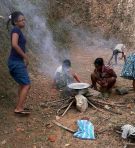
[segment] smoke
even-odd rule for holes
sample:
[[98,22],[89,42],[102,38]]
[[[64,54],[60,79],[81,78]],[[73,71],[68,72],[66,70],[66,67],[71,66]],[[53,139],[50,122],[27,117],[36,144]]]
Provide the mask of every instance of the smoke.
[[26,15],[27,23],[27,29],[28,33],[27,34],[28,36],[34,44],[35,46],[36,44],[37,51],[40,56],[40,64],[41,62],[39,69],[41,71],[47,73],[51,76],[53,76],[55,70],[58,65],[60,65],[60,63],[57,51],[57,47],[55,45],[55,41],[54,43],[52,33],[49,29],[47,22],[47,16],[46,14],[42,15],[41,12],[40,7],[37,5],[33,5],[30,1],[24,0],[16,0],[17,3],[20,10],[20,11],[24,12],[25,17]]
[[69,23],[68,23],[65,21],[66,19],[59,22],[59,26],[62,28],[63,28],[69,32],[70,36],[70,38],[72,42],[77,48],[81,48],[85,50],[89,50],[102,49],[100,50],[107,49],[112,49],[117,45],[115,44],[121,43],[121,41],[115,38],[111,37],[107,39],[106,40],[102,32],[97,29],[97,31],[93,32],[88,28],[86,27],[78,27],[74,26]]
[[[23,12],[23,13],[26,18],[26,25],[25,30],[27,37],[31,43],[30,44],[31,46],[35,52],[36,53],[40,55],[40,62],[39,67],[38,67],[40,71],[47,73],[52,77],[57,66],[61,64],[59,59],[59,55],[57,51],[58,51],[54,41],[53,42],[53,37],[52,33],[49,29],[47,22],[47,15],[42,13],[40,6],[35,3],[33,5],[30,1],[26,0],[9,0],[5,1],[3,0],[1,3],[0,7],[2,11],[2,15],[7,17],[6,18],[8,19],[8,16],[14,11],[18,11],[16,10]],[[44,0],[44,4],[47,4],[46,0],[45,2]]]
[[108,49],[113,49],[114,47],[118,42],[118,40],[114,38],[112,38],[108,39],[108,40],[103,37],[102,33],[98,31],[99,32],[93,32],[95,33],[90,32],[87,28],[77,28],[73,29],[71,33],[73,35],[71,35],[73,40],[76,45],[77,46],[83,48],[81,49],[90,50],[101,49],[99,50]]
[[[47,8],[47,0],[43,2],[46,4],[46,11],[42,14],[41,6],[37,3],[38,4],[34,3],[34,4],[27,0],[3,0],[0,6],[1,9],[6,13],[1,15],[9,15],[12,11],[16,10],[16,9],[23,12],[26,18],[26,32],[27,36],[30,40],[30,42],[32,42],[34,50],[40,55],[40,61],[39,70],[43,72],[48,73],[52,77],[57,66],[61,64],[61,57],[66,58],[70,58],[70,56],[68,50],[64,48],[60,51],[57,47],[56,44],[53,39],[53,35],[51,31],[48,26],[47,18],[47,14],[44,13],[48,11]],[[92,33],[91,33],[89,29],[85,28],[83,28],[75,27],[70,24],[65,22],[65,20],[63,20],[58,23],[58,27],[61,29],[65,30],[70,33],[69,34],[71,42],[72,43],[77,47],[81,48],[85,50],[105,49],[105,48],[109,49],[113,48],[118,41],[116,39],[112,38],[108,40],[105,40],[100,32]],[[60,33],[59,36],[61,35]]]
[[8,18],[7,17],[12,11],[14,11],[12,4],[13,6],[12,1],[13,0],[8,0],[4,1],[6,0],[2,0],[0,1],[1,5],[0,3],[0,8],[1,12],[0,10],[0,15],[4,16],[4,18]]

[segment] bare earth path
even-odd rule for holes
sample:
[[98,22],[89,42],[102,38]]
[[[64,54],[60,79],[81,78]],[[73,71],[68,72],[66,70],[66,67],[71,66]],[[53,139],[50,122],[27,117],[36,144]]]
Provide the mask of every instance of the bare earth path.
[[[52,122],[56,117],[56,113],[54,109],[49,107],[42,108],[41,103],[47,100],[50,101],[55,99],[59,99],[59,92],[52,91],[51,87],[52,81],[50,77],[43,74],[31,74],[32,82],[32,88],[29,95],[28,100],[27,106],[31,108],[33,113],[28,117],[16,117],[13,113],[15,102],[13,98],[7,98],[3,97],[3,100],[9,100],[7,101],[3,101],[3,104],[1,104],[0,113],[0,147],[3,148],[66,148],[64,147],[73,148],[123,148],[125,141],[121,139],[120,135],[116,134],[113,130],[113,127],[118,124],[124,123],[135,124],[135,114],[131,114],[131,110],[135,112],[135,103],[128,103],[134,99],[134,92],[123,96],[119,96],[113,93],[109,99],[109,101],[120,102],[126,102],[126,107],[118,109],[123,113],[120,115],[112,114],[106,111],[104,114],[95,110],[94,108],[89,107],[85,113],[79,113],[73,106],[64,117],[58,120],[62,124],[73,129],[77,129],[76,125],[76,121],[81,118],[86,117],[93,123],[95,127],[99,125],[96,130],[102,131],[102,130],[106,129],[106,131],[102,133],[94,140],[82,140],[74,138],[72,134],[54,125]],[[93,69],[93,62],[96,57],[103,57],[107,61],[111,55],[111,51],[106,49],[100,50],[89,51],[85,51],[81,49],[72,49],[71,56],[72,61],[74,70],[80,75],[82,81],[90,83],[90,74]],[[132,82],[123,79],[119,77],[121,66],[117,66],[115,69],[118,75],[118,80],[115,86],[119,86],[130,87]],[[51,140],[54,139],[52,143],[49,138],[51,136]],[[108,118],[110,119],[106,120],[103,118]]]

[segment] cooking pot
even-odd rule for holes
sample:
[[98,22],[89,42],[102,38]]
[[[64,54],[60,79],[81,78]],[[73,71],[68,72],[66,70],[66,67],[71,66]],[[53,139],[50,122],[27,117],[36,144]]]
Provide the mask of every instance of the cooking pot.
[[84,94],[89,90],[87,89],[91,86],[87,83],[72,83],[68,85],[68,88],[73,90],[77,92],[77,94]]
[[72,83],[67,86],[71,89],[73,89],[80,90],[88,88],[90,85],[87,83]]

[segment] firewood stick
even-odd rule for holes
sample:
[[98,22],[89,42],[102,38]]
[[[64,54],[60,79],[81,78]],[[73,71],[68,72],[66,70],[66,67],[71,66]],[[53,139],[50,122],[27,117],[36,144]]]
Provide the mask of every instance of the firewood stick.
[[[104,105],[103,108],[104,109],[112,113],[113,113],[117,114],[122,115],[122,113],[119,113],[119,112],[108,109],[104,108]],[[88,100],[88,103],[94,107],[94,108],[99,109],[97,110],[104,112],[98,108],[92,103]]]
[[114,104],[127,104],[124,102],[114,102]]
[[109,105],[111,106],[122,107],[126,105],[121,105],[113,103],[109,103],[104,101],[93,99],[89,99],[89,100],[99,103]]
[[[60,111],[60,110],[65,108],[69,105],[67,104],[66,105],[64,104],[57,110],[57,115]],[[67,100],[63,103],[67,103],[71,100],[70,98],[70,100]]]
[[116,129],[116,133],[121,134],[123,132],[121,132],[117,130]]
[[135,143],[126,143],[126,146],[135,146]]
[[59,123],[60,122],[53,121],[54,124],[68,131],[72,133],[75,133],[75,131]]
[[87,100],[89,104],[97,110],[99,110],[99,111],[104,113],[104,111],[98,108],[92,103],[88,100]]
[[71,106],[73,104],[74,100],[72,100],[72,101],[67,108],[62,115],[63,116],[64,116]]
[[65,108],[68,107],[68,104],[64,105],[66,104],[62,105],[57,111],[57,115],[60,111],[61,110]]
[[110,129],[104,129],[100,131],[97,131],[97,134],[101,134],[109,130]]
[[89,99],[89,100],[99,103],[109,105],[113,105],[109,103],[104,101],[100,101],[95,99]]
[[119,112],[105,108],[104,109],[106,110],[112,113],[118,114],[121,115],[123,114],[120,112]]
[[[66,99],[62,99],[58,100],[46,101],[46,103],[55,103],[59,102],[66,101]],[[68,101],[73,99],[71,98],[67,99]]]
[[104,105],[102,105],[100,104],[104,110],[106,110],[110,112],[110,113],[114,113],[117,114],[122,115],[122,113],[112,110],[105,108]]
[[99,124],[95,126],[95,129],[98,128],[99,125],[103,124],[104,121],[105,123],[105,121],[110,119],[112,117],[106,117],[108,118],[104,118],[103,121],[99,122]]

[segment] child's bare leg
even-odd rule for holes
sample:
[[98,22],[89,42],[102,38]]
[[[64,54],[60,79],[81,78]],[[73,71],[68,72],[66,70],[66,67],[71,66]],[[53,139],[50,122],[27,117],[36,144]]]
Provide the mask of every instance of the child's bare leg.
[[24,107],[24,102],[25,104],[26,97],[30,88],[30,85],[22,85],[24,86],[20,86],[19,91],[19,99],[16,107],[15,112],[23,111]]
[[112,54],[112,55],[109,61],[108,60],[108,64],[109,66],[111,61],[112,61],[114,54]]
[[112,88],[116,82],[116,78],[114,77],[110,78],[108,78],[107,82],[108,80],[108,83],[107,90],[113,89]]
[[96,86],[97,80],[95,73],[92,73],[91,76],[92,86],[93,86],[96,91],[97,89],[97,84]]
[[115,54],[115,63],[117,66],[117,58],[118,54]]

